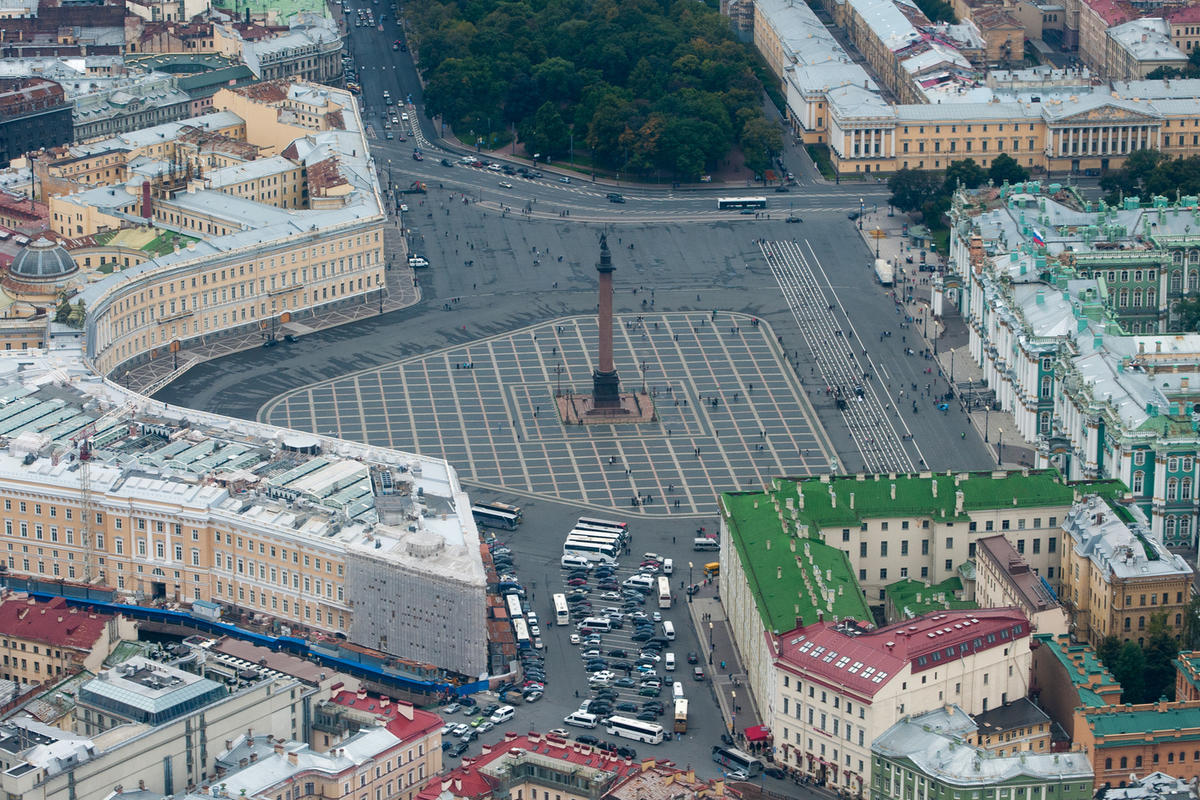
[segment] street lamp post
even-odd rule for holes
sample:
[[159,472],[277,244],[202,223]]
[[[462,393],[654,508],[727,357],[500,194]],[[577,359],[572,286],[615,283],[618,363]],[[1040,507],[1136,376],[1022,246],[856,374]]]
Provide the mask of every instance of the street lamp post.
[[1001,427],[998,431],[997,462],[997,466],[1002,466],[1003,458],[1003,430]]
[[688,564],[689,572],[689,576],[687,590],[687,601],[690,605],[692,601],[692,596],[691,587],[693,584],[693,562],[689,561]]
[[736,702],[736,690],[731,690],[731,699],[730,722],[730,735],[732,736],[734,732],[736,721],[736,711],[737,707]]
[[713,660],[713,652],[714,648],[713,641],[713,622],[709,621],[709,643],[710,647],[709,656],[709,663],[711,667]]
[[990,408],[990,403],[985,406],[985,443],[989,441],[989,433],[988,424]]

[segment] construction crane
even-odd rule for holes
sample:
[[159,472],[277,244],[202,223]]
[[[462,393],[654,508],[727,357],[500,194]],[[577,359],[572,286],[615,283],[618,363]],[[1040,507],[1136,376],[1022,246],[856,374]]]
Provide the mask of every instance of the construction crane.
[[94,540],[90,527],[92,523],[92,498],[90,482],[90,464],[92,456],[91,438],[103,423],[132,409],[136,405],[131,402],[107,412],[86,425],[69,440],[78,447],[76,453],[79,464],[80,485],[81,541],[84,551],[84,582],[91,585],[93,578],[93,564],[96,559]]

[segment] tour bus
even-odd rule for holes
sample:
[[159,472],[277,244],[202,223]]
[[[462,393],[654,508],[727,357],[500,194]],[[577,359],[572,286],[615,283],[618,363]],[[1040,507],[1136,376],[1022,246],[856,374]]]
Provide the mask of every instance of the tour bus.
[[500,502],[478,502],[474,504],[479,507],[513,515],[521,522],[523,516],[522,509],[518,506],[511,505]]
[[580,556],[594,562],[615,563],[618,557],[618,550],[613,546],[599,543],[569,540],[563,546],[563,555]]
[[718,210],[724,210],[749,209],[765,209],[767,205],[766,197],[758,196],[749,196],[745,197],[724,197],[718,199]]
[[570,620],[569,610],[564,593],[557,593],[553,595],[553,600],[555,615],[555,621],[558,626],[568,625]]
[[693,540],[693,551],[715,551],[720,549],[720,544],[718,538],[698,537]]
[[616,534],[609,534],[593,533],[585,531],[574,530],[568,535],[568,539],[579,541],[584,541],[609,545],[615,548],[619,551],[624,549],[624,545]]
[[688,705],[688,700],[684,698],[680,697],[674,700],[674,731],[678,733],[686,733],[687,729]]
[[509,618],[514,620],[523,617],[523,611],[520,598],[517,594],[509,594],[505,596],[509,615]]
[[734,747],[713,746],[712,751],[712,757],[714,761],[726,769],[739,769],[746,773],[751,779],[762,773],[764,765],[762,761]]
[[664,737],[664,730],[662,726],[654,722],[642,721],[621,716],[612,716],[606,721],[607,733],[651,744],[660,744]]
[[578,518],[578,524],[583,525],[589,525],[595,527],[600,527],[616,529],[626,532],[630,529],[628,523],[597,518],[585,517]]
[[512,620],[513,627],[515,632],[517,644],[519,649],[529,649],[531,645],[531,640],[529,635],[527,623],[523,618],[517,618]]
[[586,526],[576,526],[569,534],[603,537],[611,540],[617,543],[623,548],[629,545],[629,538],[627,534],[610,529],[594,528]]
[[493,528],[500,528],[508,530],[515,530],[520,521],[518,517],[507,512],[499,511],[476,504],[472,506],[472,513],[478,525]]
[[659,576],[657,581],[658,587],[658,595],[659,607],[665,609],[671,607],[672,599],[670,588],[670,583],[668,578],[664,576]]

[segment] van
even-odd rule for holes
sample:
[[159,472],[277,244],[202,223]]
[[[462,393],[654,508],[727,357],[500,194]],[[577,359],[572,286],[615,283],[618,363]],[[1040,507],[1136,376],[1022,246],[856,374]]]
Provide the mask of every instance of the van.
[[408,263],[411,268],[427,268],[430,266],[430,262],[422,256],[417,255],[409,256]]
[[675,630],[672,622],[668,620],[662,621],[663,630],[667,640],[675,640]]
[[705,675],[703,669],[697,666],[693,670],[693,676],[694,680],[699,681],[705,680]]
[[515,714],[515,708],[510,705],[503,705],[491,715],[490,720],[493,724],[500,724],[513,718]]
[[581,556],[565,554],[561,557],[560,564],[563,569],[590,569],[592,565],[588,559]]
[[665,671],[674,671],[676,662],[674,652],[666,652],[664,658],[664,667]]
[[684,696],[684,692],[682,683],[677,681],[673,683],[673,699],[682,699]]
[[599,617],[589,617],[580,622],[578,628],[580,632],[601,632],[606,633],[611,631],[611,620]]
[[662,567],[662,571],[664,575],[672,575],[674,571],[673,559],[667,557],[663,562]]
[[714,551],[719,550],[719,542],[716,538],[702,537],[698,537],[693,540],[693,551]]
[[638,574],[629,578],[622,582],[623,586],[641,589],[650,589],[655,587],[656,583],[654,579],[647,575]]
[[599,720],[597,715],[581,711],[575,711],[563,718],[563,722],[569,725],[591,729],[596,728]]

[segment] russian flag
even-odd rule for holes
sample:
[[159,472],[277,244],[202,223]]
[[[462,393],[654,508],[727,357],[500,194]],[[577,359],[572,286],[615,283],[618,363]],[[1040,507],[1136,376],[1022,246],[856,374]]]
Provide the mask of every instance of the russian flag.
[[1044,239],[1040,233],[1036,229],[1030,228],[1033,242],[1037,245],[1041,247],[1045,247],[1046,243]]

